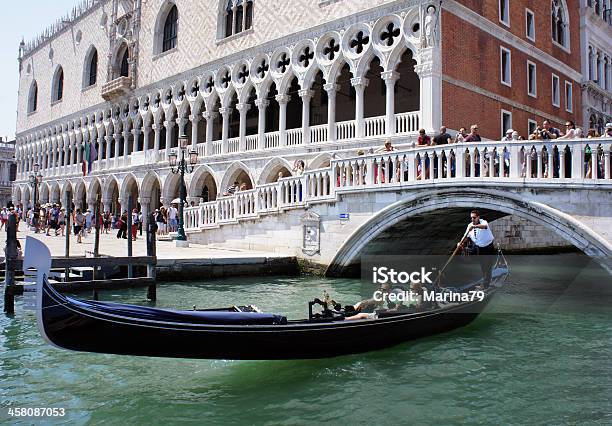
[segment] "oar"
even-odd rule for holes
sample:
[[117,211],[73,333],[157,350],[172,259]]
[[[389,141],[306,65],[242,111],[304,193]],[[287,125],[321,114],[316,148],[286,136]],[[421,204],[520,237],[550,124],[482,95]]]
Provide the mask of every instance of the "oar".
[[[444,266],[439,272],[438,278],[436,282],[436,286],[440,288],[439,284],[442,277],[444,271],[448,266],[451,262],[457,253],[458,249],[459,251],[459,246],[456,245],[455,249],[450,257]],[[470,231],[469,228],[468,228],[460,240],[460,242],[464,242],[463,241],[467,236]]]

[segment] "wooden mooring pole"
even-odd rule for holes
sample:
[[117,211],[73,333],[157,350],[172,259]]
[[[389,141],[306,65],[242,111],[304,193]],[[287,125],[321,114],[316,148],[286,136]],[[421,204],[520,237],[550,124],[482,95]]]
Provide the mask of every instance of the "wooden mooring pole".
[[6,264],[5,279],[4,310],[5,314],[14,315],[14,299],[16,291],[15,276],[15,264],[14,262],[18,256],[16,229],[17,227],[17,222],[15,214],[10,214],[8,220],[6,230],[7,230],[6,253],[5,266]]
[[[156,236],[157,226],[155,220],[154,213],[150,213],[147,218],[146,227],[146,236],[147,256],[156,257]],[[156,286],[155,282],[156,276],[156,263],[147,265],[147,274],[148,278],[152,278],[154,280],[154,284],[148,285],[147,298],[152,301],[156,301]]]
[[[132,218],[133,200],[132,195],[128,195],[127,204],[127,256],[131,258],[133,254],[132,239]],[[133,268],[131,264],[128,264],[128,278],[133,278]]]
[[[67,259],[70,255],[70,236],[72,231],[71,227],[72,205],[72,195],[70,189],[66,192],[66,196],[65,205],[66,203],[65,211],[66,209],[65,218],[65,256]],[[69,273],[70,271],[68,267],[65,270],[65,280],[68,281]]]
[[[101,215],[100,217],[101,194],[97,194],[96,201],[94,210],[95,230],[94,249],[93,254],[94,258],[99,257],[100,229],[100,223]],[[94,265],[92,273],[92,280],[96,281],[96,275],[97,267]],[[94,289],[93,292],[93,300],[99,300],[98,290]]]

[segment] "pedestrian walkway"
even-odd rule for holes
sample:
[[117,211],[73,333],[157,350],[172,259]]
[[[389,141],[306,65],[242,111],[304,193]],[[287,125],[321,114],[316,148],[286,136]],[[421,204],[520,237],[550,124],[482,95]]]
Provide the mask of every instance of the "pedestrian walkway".
[[[214,248],[191,243],[189,248],[179,248],[175,246],[175,241],[157,241],[157,256],[159,261],[168,260],[222,259],[227,261],[243,259],[262,258],[283,258],[292,255],[285,253],[278,253],[270,252]],[[24,249],[26,236],[32,236],[44,242],[50,249],[52,256],[65,256],[65,236],[54,236],[51,230],[51,236],[46,236],[43,232],[37,233],[26,228],[25,224],[22,220],[17,237]],[[101,255],[120,256],[127,256],[127,239],[116,239],[116,231],[108,234],[101,233],[99,251]],[[93,252],[95,235],[93,228],[91,233],[83,237],[83,242],[78,244],[74,235],[70,235],[70,256],[85,256],[87,252]],[[146,256],[146,239],[144,234],[132,242],[134,256]],[[0,243],[5,247],[6,232],[0,231]]]

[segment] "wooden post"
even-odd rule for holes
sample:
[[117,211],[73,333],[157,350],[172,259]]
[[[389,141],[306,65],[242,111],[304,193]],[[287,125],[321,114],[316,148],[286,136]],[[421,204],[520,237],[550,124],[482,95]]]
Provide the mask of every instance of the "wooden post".
[[10,315],[14,315],[14,297],[16,292],[15,277],[15,266],[14,261],[18,257],[16,229],[17,225],[15,214],[9,214],[8,221],[6,229],[7,233],[6,251],[5,268],[6,266],[5,278],[4,312]]
[[[67,191],[66,196],[66,203],[65,226],[65,256],[67,259],[70,255],[70,236],[72,231],[71,228],[72,204],[72,195],[70,191]],[[67,283],[69,275],[69,269],[67,266],[65,269],[65,280]]]
[[[133,200],[131,195],[128,196],[127,205],[127,256],[131,258],[133,254],[132,251],[132,218]],[[133,278],[133,267],[131,263],[128,263],[128,278]]]
[[[94,210],[95,229],[94,250],[93,255],[95,258],[99,257],[99,251],[100,229],[100,212],[101,198],[101,194],[97,194]],[[93,300],[99,300],[98,290],[94,289],[93,292]],[[92,280],[96,281],[96,274],[97,266],[93,266]]]
[[[146,236],[147,256],[156,257],[156,236],[157,226],[155,220],[154,214],[150,213],[148,217],[146,229]],[[152,301],[156,301],[156,284],[152,284],[148,286],[147,298]],[[147,265],[147,276],[155,280],[156,278],[156,263]]]

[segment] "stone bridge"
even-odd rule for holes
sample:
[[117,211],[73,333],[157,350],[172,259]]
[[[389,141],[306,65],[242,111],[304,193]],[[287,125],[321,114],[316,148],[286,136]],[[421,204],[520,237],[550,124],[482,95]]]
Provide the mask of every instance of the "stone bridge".
[[612,184],[610,159],[612,139],[592,139],[560,142],[531,141],[466,143],[431,147],[405,147],[398,151],[374,153],[333,159],[329,166],[279,180],[185,209],[186,228],[191,241],[228,247],[274,250],[292,253],[305,260],[324,267],[329,275],[345,274],[359,264],[361,255],[393,253],[447,254],[462,234],[469,219],[469,209],[478,208],[489,222],[510,215],[538,224],[595,259],[612,274]]

